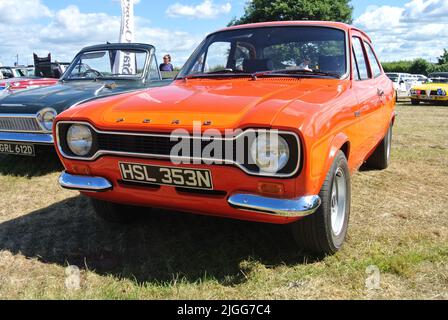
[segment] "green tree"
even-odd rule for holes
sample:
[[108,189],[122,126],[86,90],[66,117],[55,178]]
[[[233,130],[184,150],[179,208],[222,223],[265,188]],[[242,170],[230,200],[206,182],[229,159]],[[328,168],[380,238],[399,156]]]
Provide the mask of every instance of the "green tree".
[[428,74],[428,72],[430,69],[432,65],[427,60],[420,58],[414,60],[410,67],[410,73],[417,74]]
[[446,49],[444,49],[444,53],[438,58],[438,64],[441,65],[448,64],[448,50]]
[[239,18],[234,18],[229,24],[229,26],[250,23],[274,21],[309,20],[321,20],[336,21],[348,23],[352,23],[352,18],[353,8],[350,4],[350,0],[265,0],[253,0],[247,2],[244,15]]

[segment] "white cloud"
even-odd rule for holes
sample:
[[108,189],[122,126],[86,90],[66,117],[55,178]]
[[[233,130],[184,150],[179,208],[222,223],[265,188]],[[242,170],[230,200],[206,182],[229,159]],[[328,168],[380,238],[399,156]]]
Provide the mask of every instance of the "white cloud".
[[378,54],[383,61],[388,61],[406,59],[412,59],[422,57],[429,60],[435,61],[435,58],[441,55],[444,48],[448,48],[448,0],[411,0],[402,7],[390,6],[369,6],[362,15],[355,20],[354,24],[364,30],[371,36]]
[[24,0],[18,1],[4,0],[0,0],[0,23],[13,23],[17,24],[29,21],[34,19],[51,16],[51,12],[46,6],[42,4],[40,0]]
[[[70,62],[78,51],[87,45],[118,41],[120,26],[120,17],[101,13],[83,13],[77,6],[71,5],[63,9],[51,12],[47,7],[42,7],[40,12],[45,14],[46,19],[37,21],[28,19],[20,22],[0,21],[0,62],[6,65],[15,62],[15,55],[19,54],[19,63],[33,63],[32,55],[34,51],[41,56],[45,55],[51,52],[53,59]],[[165,52],[172,55],[175,66],[181,66],[206,34],[192,34],[175,28],[171,30],[153,27],[148,19],[136,16],[136,42],[150,43],[156,47],[159,59]],[[42,5],[39,1],[27,0],[21,1],[29,1],[35,5]],[[0,0],[0,8],[4,1]]]
[[434,19],[443,18],[448,18],[448,0],[413,0],[406,4],[405,5],[405,11],[403,14],[403,20],[410,22],[434,21]]
[[221,14],[227,14],[231,11],[232,7],[229,2],[220,5],[214,4],[212,0],[204,0],[203,2],[197,5],[183,5],[179,3],[175,3],[167,8],[166,13],[169,17],[185,17],[203,19],[212,19],[216,17]]
[[354,23],[370,30],[383,30],[392,27],[397,27],[400,23],[400,18],[405,8],[386,6],[379,7],[371,6],[366,9],[366,12],[359,17]]

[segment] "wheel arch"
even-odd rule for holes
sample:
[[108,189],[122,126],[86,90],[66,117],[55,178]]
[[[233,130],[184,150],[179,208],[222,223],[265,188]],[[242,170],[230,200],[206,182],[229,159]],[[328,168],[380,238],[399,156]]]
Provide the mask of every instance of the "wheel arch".
[[[321,187],[323,185],[325,178],[333,163],[339,151],[342,151],[347,159],[347,162],[350,163],[350,159],[351,145],[350,141],[347,135],[343,132],[339,132],[331,141],[328,151],[326,160],[321,172],[320,177],[319,186]],[[350,171],[352,169],[349,164]]]

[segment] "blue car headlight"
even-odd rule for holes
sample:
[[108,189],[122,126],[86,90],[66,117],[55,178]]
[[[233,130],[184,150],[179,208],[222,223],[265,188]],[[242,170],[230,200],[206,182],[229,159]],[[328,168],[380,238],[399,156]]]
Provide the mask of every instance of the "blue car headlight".
[[447,95],[446,91],[440,88],[437,90],[437,92],[439,96],[446,96]]

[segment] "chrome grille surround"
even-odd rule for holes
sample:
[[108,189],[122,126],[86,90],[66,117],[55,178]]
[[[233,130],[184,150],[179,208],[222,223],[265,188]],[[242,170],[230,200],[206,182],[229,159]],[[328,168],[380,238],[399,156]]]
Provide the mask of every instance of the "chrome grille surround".
[[[195,157],[188,157],[177,156],[171,157],[170,154],[164,154],[160,152],[152,153],[137,151],[123,151],[103,149],[99,148],[94,154],[85,157],[70,155],[63,146],[65,137],[63,133],[62,127],[77,124],[85,125],[91,129],[93,133],[97,135],[102,134],[121,137],[128,136],[135,137],[139,139],[149,138],[152,139],[165,138],[165,141],[170,142],[173,136],[165,133],[144,133],[117,131],[102,131],[97,129],[89,123],[84,121],[60,121],[56,123],[56,133],[55,137],[56,141],[56,145],[59,151],[64,158],[73,160],[90,161],[94,161],[98,158],[105,155],[148,159],[177,160],[192,160],[209,161],[221,165],[232,165],[237,167],[249,175],[270,177],[283,178],[290,178],[297,174],[302,168],[302,149],[301,141],[298,134],[291,131],[287,131],[277,130],[279,134],[290,136],[294,143],[297,150],[296,155],[297,161],[291,161],[292,167],[290,171],[286,173],[279,173],[271,174],[260,172],[255,172],[245,167],[244,164],[232,159],[222,159],[218,160],[213,158]],[[215,140],[230,141],[235,141],[249,133],[258,131],[258,129],[249,129],[244,130],[239,134],[233,137],[227,138],[218,138]],[[201,140],[202,138],[191,137],[187,138],[193,140],[197,139]],[[98,148],[98,140],[95,141]],[[271,130],[269,129],[260,129],[263,130]]]

